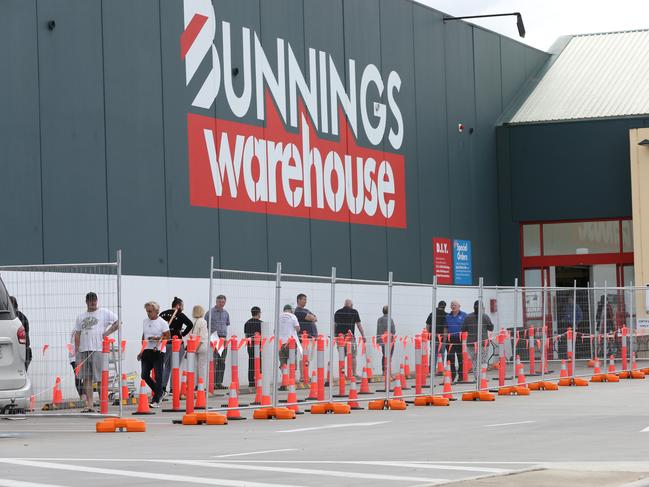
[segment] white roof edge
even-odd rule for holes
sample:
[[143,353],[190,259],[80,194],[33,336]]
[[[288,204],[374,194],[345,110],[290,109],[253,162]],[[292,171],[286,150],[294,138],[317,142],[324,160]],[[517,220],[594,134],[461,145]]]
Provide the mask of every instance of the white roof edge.
[[638,117],[649,115],[649,28],[624,31],[582,34],[559,38],[549,51],[554,54],[539,73],[526,84],[526,89],[503,114],[499,124],[514,124]]

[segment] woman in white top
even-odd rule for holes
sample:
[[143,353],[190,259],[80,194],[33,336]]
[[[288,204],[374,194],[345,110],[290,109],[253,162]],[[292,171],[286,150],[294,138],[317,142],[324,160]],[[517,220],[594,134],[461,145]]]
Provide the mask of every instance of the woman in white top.
[[208,361],[209,339],[208,326],[207,321],[202,317],[205,315],[205,311],[203,307],[199,305],[195,305],[192,311],[193,325],[192,334],[200,336],[200,342],[196,352],[197,373],[197,377],[203,378],[204,383],[208,373],[207,367]]
[[[162,393],[163,364],[164,360],[164,343],[170,339],[170,333],[168,323],[163,319],[159,317],[160,306],[156,301],[151,301],[146,303],[144,307],[148,316],[143,322],[143,330],[142,339],[146,341],[146,346],[138,358],[142,363],[141,377],[153,391],[153,397],[150,406],[158,409]],[[151,376],[151,370],[155,371],[155,381]]]

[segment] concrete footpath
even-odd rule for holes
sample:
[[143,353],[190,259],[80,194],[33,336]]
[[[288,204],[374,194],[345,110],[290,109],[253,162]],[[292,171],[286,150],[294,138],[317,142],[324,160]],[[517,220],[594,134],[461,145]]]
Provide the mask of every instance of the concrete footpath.
[[[435,485],[461,480],[460,485],[586,485],[621,486],[649,476],[648,440],[649,420],[649,380],[639,380],[533,393],[527,397],[499,397],[492,403],[454,401],[449,408],[410,407],[405,411],[353,411],[351,415],[323,416],[305,414],[288,421],[233,421],[224,426],[182,426],[171,424],[177,413],[160,413],[144,418],[148,425],[145,433],[94,434],[95,417],[44,417],[21,420],[0,420],[0,485],[64,486],[143,485],[194,484],[236,486],[396,485],[400,486]],[[251,411],[242,412],[251,419]]]

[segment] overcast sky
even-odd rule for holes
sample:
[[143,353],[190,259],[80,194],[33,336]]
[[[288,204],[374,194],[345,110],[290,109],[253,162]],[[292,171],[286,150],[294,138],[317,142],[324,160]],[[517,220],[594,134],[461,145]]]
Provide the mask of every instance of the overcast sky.
[[543,50],[547,50],[559,36],[571,34],[618,31],[649,28],[649,0],[476,0],[416,0],[436,9],[455,16],[496,13],[521,12],[527,33],[524,39],[519,38],[516,28],[515,17],[508,17],[475,21],[475,23]]

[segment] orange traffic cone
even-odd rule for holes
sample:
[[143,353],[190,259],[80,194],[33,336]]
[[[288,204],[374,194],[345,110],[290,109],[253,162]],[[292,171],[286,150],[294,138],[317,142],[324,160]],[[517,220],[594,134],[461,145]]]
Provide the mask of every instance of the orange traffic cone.
[[282,376],[281,387],[278,389],[284,391],[288,389],[289,383],[289,378],[288,369],[286,364],[283,364],[281,367]]
[[452,387],[452,380],[450,366],[450,361],[447,361],[446,367],[444,371],[443,394],[443,398],[451,399],[453,398]]
[[262,403],[263,384],[262,373],[259,373],[256,384],[256,392],[255,399],[253,403],[253,404],[257,405]]
[[307,399],[312,400],[317,400],[318,396],[317,377],[316,370],[312,371],[310,383],[309,394]]
[[525,386],[526,382],[526,377],[524,371],[524,367],[522,363],[521,364],[520,356],[518,355],[516,356],[518,372],[517,377],[517,384],[520,386]]
[[61,380],[59,376],[57,376],[55,381],[55,385],[53,391],[52,404],[55,406],[61,403],[62,401]]
[[399,377],[401,390],[407,390],[410,388],[407,386],[405,370],[404,364],[401,364],[400,369],[400,373]]
[[561,363],[560,378],[567,378],[568,376],[567,368],[565,359],[562,359]]
[[363,409],[359,404],[357,400],[358,398],[358,393],[356,385],[356,379],[352,376],[350,385],[350,389],[348,399],[348,404],[352,410],[359,410]]
[[483,391],[488,391],[489,387],[488,385],[487,372],[487,365],[483,364],[481,369],[480,390]]
[[204,382],[203,378],[199,376],[198,381],[198,385],[197,392],[196,396],[195,409],[206,409],[206,394]]
[[185,399],[187,394],[187,384],[186,382],[187,372],[185,371],[182,372],[181,386],[180,395],[181,399]]
[[122,404],[126,404],[126,400],[127,402],[129,398],[129,391],[127,383],[127,378],[126,373],[122,373],[122,381],[121,396]]
[[292,378],[290,378],[289,381],[287,401],[289,405],[285,406],[297,414],[302,414],[297,404],[298,400],[295,387],[295,380]]
[[616,372],[615,363],[615,359],[614,355],[610,355],[609,360],[608,373],[611,374],[615,374]]
[[367,368],[363,368],[363,370],[360,389],[359,393],[362,394],[372,394],[369,387],[368,368],[366,367]]
[[601,369],[600,362],[598,358],[596,358],[595,357],[593,366],[594,370],[594,375],[597,375],[601,373]]
[[134,415],[145,415],[156,414],[150,410],[148,397],[147,392],[147,386],[145,381],[141,380],[139,396],[138,397],[138,407],[136,412],[132,413]]
[[439,375],[443,375],[444,373],[444,365],[441,352],[440,354],[439,352],[437,355],[437,374]]
[[404,358],[404,370],[405,378],[410,378],[410,370],[409,359],[408,355],[405,355]]
[[[236,384],[237,383],[231,382],[230,387],[228,403],[228,408],[238,408],[238,395],[237,391]],[[228,409],[226,416],[228,420],[241,420],[246,418],[241,416],[239,409]]]
[[393,383],[393,397],[399,399],[401,399],[403,395],[402,389],[400,381],[400,374],[394,378]]

